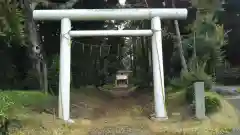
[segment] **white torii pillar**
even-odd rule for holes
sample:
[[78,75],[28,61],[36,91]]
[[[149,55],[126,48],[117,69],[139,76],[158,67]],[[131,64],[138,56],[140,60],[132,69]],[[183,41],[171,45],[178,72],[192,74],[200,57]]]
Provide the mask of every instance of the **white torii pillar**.
[[[185,19],[187,16],[187,9],[161,8],[148,9],[144,8],[145,9],[138,8],[140,9],[77,9],[55,10],[33,10],[33,18],[36,20],[61,20],[61,27],[60,50],[60,66],[59,89],[59,117],[66,121],[71,121],[70,116],[70,85],[71,51],[71,37],[96,36],[152,36],[152,47],[153,69],[154,90],[155,108],[155,118],[160,120],[163,119],[168,119],[167,115],[165,103],[164,73],[163,68],[162,42],[161,21],[163,19]],[[71,30],[71,20],[83,21],[90,20],[143,20],[146,19],[151,19],[151,30],[89,30],[83,31],[75,30]]]

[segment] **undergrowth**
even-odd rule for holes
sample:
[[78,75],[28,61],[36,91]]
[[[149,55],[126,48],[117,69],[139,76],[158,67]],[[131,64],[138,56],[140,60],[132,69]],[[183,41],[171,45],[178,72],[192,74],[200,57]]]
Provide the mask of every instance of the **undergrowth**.
[[[4,100],[5,104],[4,104],[8,109],[4,110],[7,120],[14,118],[18,118],[18,114],[25,114],[29,116],[24,120],[28,120],[28,124],[26,121],[22,121],[26,124],[25,126],[10,134],[13,135],[23,135],[27,134],[32,135],[43,135],[41,134],[50,135],[65,135],[63,134],[72,135],[89,135],[85,129],[95,128],[93,127],[96,126],[101,130],[105,132],[102,128],[108,125],[114,126],[121,122],[126,124],[135,126],[138,125],[142,127],[137,130],[146,131],[155,127],[167,126],[168,123],[160,125],[156,125],[144,116],[145,117],[141,116],[145,111],[149,107],[144,108],[140,105],[137,105],[136,97],[132,97],[130,100],[126,99],[121,99],[119,103],[124,104],[129,103],[130,110],[119,110],[124,116],[119,117],[119,115],[112,117],[108,117],[104,115],[101,116],[100,119],[107,119],[106,121],[96,120],[92,120],[84,119],[85,123],[81,120],[76,120],[76,123],[72,125],[67,125],[57,119],[52,119],[52,115],[45,114],[41,114],[34,112],[30,112],[29,106],[43,106],[50,103],[53,97],[48,95],[42,94],[41,92],[11,91],[3,91],[5,92],[0,92],[0,96],[6,98],[1,98],[0,105]],[[120,109],[121,105],[117,106],[113,103],[111,99],[108,100],[104,98],[108,96],[103,93],[99,91],[94,90],[91,88],[87,88],[83,89],[77,90],[72,90],[77,99],[81,99],[87,96],[86,101],[94,98],[98,98],[96,102],[110,101],[101,105],[108,105]],[[184,132],[175,132],[172,128],[171,130],[162,132],[152,132],[151,135],[195,135],[197,134]],[[176,104],[181,100],[175,101],[178,96],[171,98],[169,107],[174,104],[174,111],[176,108]],[[230,130],[228,129],[218,129],[218,132],[224,133]],[[145,95],[139,99],[142,101],[146,100]],[[148,135],[146,134],[142,134],[137,132],[136,134],[141,135]],[[120,132],[121,128],[116,127]],[[132,112],[128,114],[128,111]],[[91,124],[95,126],[91,127]],[[177,107],[180,107],[180,103],[178,106]],[[112,113],[111,111],[107,113]],[[210,135],[215,135],[214,133]],[[95,106],[95,99],[94,104]],[[78,112],[81,113],[81,111]]]
[[49,97],[52,97],[39,92],[35,92],[15,91],[1,91],[0,94],[0,133],[3,134],[8,134],[9,125],[11,125],[11,122],[15,122],[18,117],[19,114],[29,113],[29,111],[30,111],[28,107],[33,106],[37,107],[41,107],[48,103],[49,102],[51,98]]

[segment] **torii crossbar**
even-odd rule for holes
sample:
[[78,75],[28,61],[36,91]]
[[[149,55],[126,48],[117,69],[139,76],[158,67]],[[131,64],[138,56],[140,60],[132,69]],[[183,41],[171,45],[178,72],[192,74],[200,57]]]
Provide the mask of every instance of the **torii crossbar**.
[[[55,10],[33,10],[33,18],[36,20],[61,20],[61,26],[60,49],[60,64],[59,87],[59,117],[67,122],[71,121],[70,116],[70,81],[71,47],[71,37],[98,36],[152,36],[152,49],[154,90],[155,112],[155,118],[160,120],[168,118],[167,113],[165,107],[165,96],[163,62],[162,45],[161,19],[186,19],[187,15],[187,9],[175,8],[164,8],[144,9],[138,8],[140,9],[77,9]],[[145,19],[151,20],[151,30],[88,30],[84,31],[76,30],[71,30],[71,20],[77,21],[98,20],[142,20]]]

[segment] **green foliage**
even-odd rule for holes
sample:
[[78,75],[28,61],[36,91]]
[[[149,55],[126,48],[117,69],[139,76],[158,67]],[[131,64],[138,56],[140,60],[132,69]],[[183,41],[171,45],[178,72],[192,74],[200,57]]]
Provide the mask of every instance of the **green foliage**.
[[[218,111],[221,107],[221,103],[219,99],[216,97],[208,95],[206,95],[205,98],[205,104],[206,114],[208,114],[208,115]],[[186,92],[186,100],[188,104],[192,104],[193,110],[194,112],[195,110],[195,94],[193,86],[192,86],[188,87],[188,88]]]
[[207,10],[207,11],[211,10],[215,10],[219,8],[221,5],[221,1],[217,0],[191,0],[193,6],[198,8]]
[[[1,44],[0,53],[0,62],[3,63],[0,68],[1,73],[0,76],[0,83],[1,89],[7,89],[23,87],[24,82],[22,82],[24,78],[20,76],[24,74],[27,72],[20,72],[24,70],[18,71],[20,66],[21,68],[21,66],[25,69],[29,68],[28,67],[24,65],[25,63],[22,62],[23,60],[28,61],[26,52],[24,52],[26,48],[26,47],[22,45],[26,45],[25,42],[24,30],[25,26],[24,18],[23,14],[21,10],[18,6],[18,1],[14,0],[0,0],[0,46]],[[25,66],[24,68],[23,65]]]
[[1,97],[2,96],[6,96],[10,98],[8,99],[10,99],[16,104],[14,104],[17,108],[19,107],[32,105],[36,105],[40,104],[44,101],[49,99],[50,98],[49,95],[47,95],[41,92],[35,91],[2,91],[4,92],[0,92]]
[[240,93],[240,88],[239,89],[238,87],[237,92]]
[[29,113],[29,110],[25,107],[28,107],[33,106],[37,108],[44,107],[45,104],[46,106],[48,102],[49,105],[49,101],[53,98],[49,96],[40,92],[33,92],[15,91],[0,91],[0,134],[5,134],[8,132],[9,124],[6,124],[12,120],[12,119],[16,119],[19,113]]
[[[218,112],[221,107],[221,104],[219,99],[215,97],[205,96],[205,109],[206,113],[205,111],[206,115],[207,115],[214,114],[212,113]],[[193,110],[195,113],[195,104],[193,100],[192,108],[193,106]]]
[[8,130],[8,125],[6,124],[11,116],[12,112],[11,110],[13,109],[14,101],[13,103],[12,99],[5,95],[1,95],[0,98],[0,134],[7,134]]
[[43,108],[48,105],[53,98],[51,96],[44,94],[40,92],[36,92],[30,91],[31,92],[23,91],[1,91],[0,94],[0,119],[2,123],[0,123],[0,127],[5,125],[4,123],[13,119],[16,119],[18,116],[18,114],[27,113],[31,112],[31,110],[28,110],[32,108],[32,107],[37,108]]
[[189,63],[189,71],[185,71],[183,70],[180,75],[180,78],[175,78],[170,81],[171,86],[177,89],[187,88],[193,84],[195,82],[199,81],[203,81],[206,89],[210,89],[212,87],[212,83],[213,81],[212,77],[208,75],[205,71],[206,63],[205,61],[199,61],[198,59],[194,59],[190,62]]
[[205,102],[206,114],[210,114],[216,112],[221,108],[221,104],[220,100],[216,97],[206,96],[205,98]]
[[208,73],[212,75],[216,72],[215,71],[216,66],[220,65],[223,63],[224,57],[222,49],[222,47],[226,45],[225,34],[223,25],[217,25],[215,20],[213,18],[214,14],[206,14],[204,15],[199,15],[197,19],[192,26],[189,27],[189,29],[194,32],[193,33],[183,40],[183,47],[186,55],[191,57],[192,55],[193,54],[188,54],[189,52],[187,51],[192,50],[196,50],[196,56],[201,60],[207,60],[206,71]]
[[4,38],[5,43],[7,43],[11,46],[12,45],[8,43],[19,43],[23,45],[24,43],[24,21],[23,17],[22,12],[18,7],[18,5],[17,1],[13,0],[3,0],[1,1],[0,2],[0,39],[3,38]]
[[[10,111],[12,108],[12,106],[16,103],[7,95],[1,94],[0,99],[0,121],[3,122],[4,120],[9,118]],[[2,124],[1,122],[0,125]]]
[[[182,71],[181,74],[180,78],[176,79],[173,79],[171,82],[172,86],[179,89],[179,88],[183,88],[186,89],[186,93],[185,98],[186,96],[186,102],[193,105],[193,111],[195,111],[195,103],[194,105],[195,99],[195,94],[193,85],[195,81],[196,82],[200,81],[204,82],[205,90],[205,91],[211,89],[213,81],[213,78],[206,73],[205,70],[207,62],[207,59],[203,60],[201,60],[196,57],[197,58],[192,58],[190,62],[188,63],[189,71]],[[206,114],[209,114],[215,112],[219,109],[221,104],[220,103],[219,99],[215,98],[216,97],[205,96],[206,112]]]

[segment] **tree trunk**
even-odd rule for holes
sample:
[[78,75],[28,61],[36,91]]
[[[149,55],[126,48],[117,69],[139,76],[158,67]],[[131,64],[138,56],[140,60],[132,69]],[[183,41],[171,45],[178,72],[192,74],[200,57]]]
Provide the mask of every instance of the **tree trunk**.
[[132,37],[132,63],[133,67],[132,65],[133,74],[134,78],[136,75],[136,67],[137,69],[136,64],[136,49],[137,41],[136,37]]
[[47,68],[47,64],[45,60],[44,59],[42,63],[43,65],[43,81],[44,91],[46,95],[48,92],[48,75]]
[[42,87],[43,81],[41,69],[41,52],[40,41],[38,36],[37,29],[35,22],[34,22],[32,13],[33,11],[31,5],[33,4],[29,1],[31,0],[24,0],[24,9],[23,7],[25,18],[26,16],[26,28],[28,37],[29,49],[29,53],[30,57],[32,60],[33,66],[32,66],[36,71],[38,76],[39,84],[40,88],[44,88]]
[[32,66],[36,71],[38,75],[39,85],[40,89],[47,93],[48,89],[47,71],[47,67],[46,62],[45,62],[43,53],[42,48],[40,44],[40,38],[37,31],[37,27],[33,18],[33,11],[37,5],[41,4],[44,8],[45,7],[53,9],[55,8],[62,9],[71,8],[80,0],[70,0],[67,2],[63,4],[58,4],[49,2],[44,0],[40,1],[20,0],[20,2],[19,2],[24,11],[24,14],[26,18],[26,27],[28,38],[28,43],[30,44],[29,49],[29,53],[30,57],[32,60],[33,66]]
[[[176,31],[177,45],[181,61],[182,68],[186,71],[188,71],[187,63],[186,62],[186,58],[185,60],[182,44],[181,35],[178,22],[177,20],[174,20],[174,23]],[[172,0],[172,7],[175,8],[175,2],[176,1]]]

